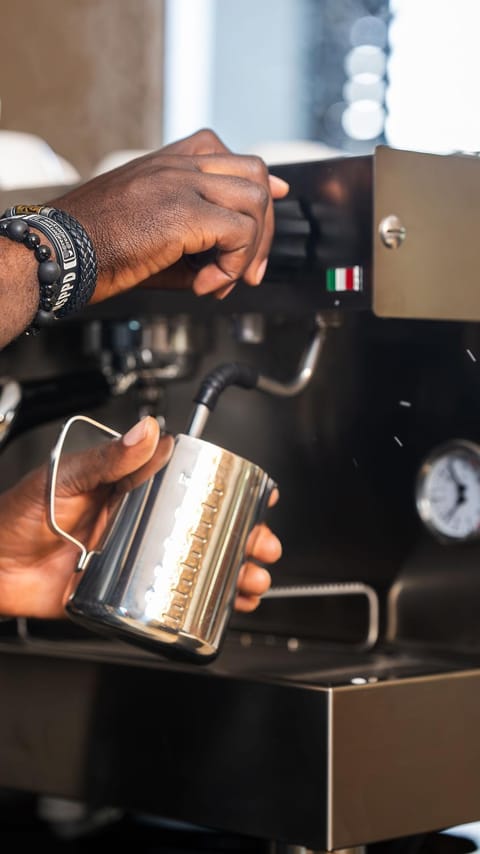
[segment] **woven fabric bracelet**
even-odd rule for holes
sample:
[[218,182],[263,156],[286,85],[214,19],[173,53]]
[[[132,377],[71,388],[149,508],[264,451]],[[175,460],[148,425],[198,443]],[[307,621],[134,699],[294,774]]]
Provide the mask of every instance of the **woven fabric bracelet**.
[[78,263],[77,285],[72,291],[65,302],[55,311],[56,317],[63,317],[81,309],[89,302],[95,290],[97,279],[97,264],[94,246],[89,236],[81,224],[73,216],[62,210],[48,206],[34,205],[18,205],[7,210],[4,215],[14,216],[19,215],[25,216],[32,214],[45,216],[61,226],[67,231],[74,243],[77,251]]
[[71,215],[60,209],[48,207],[43,207],[41,212],[67,229],[75,243],[78,251],[80,272],[79,285],[66,304],[56,315],[60,316],[79,310],[89,302],[95,290],[98,270],[95,250],[91,239],[81,224]]
[[[56,261],[51,259],[51,250],[49,246],[42,244],[39,236],[30,231],[27,221],[21,218],[2,218],[0,220],[0,236],[4,236],[13,241],[22,244],[28,249],[32,251],[39,264],[37,273],[40,289],[40,293],[37,317],[39,312],[52,312],[56,296],[60,287],[59,280],[61,273],[61,267]],[[26,332],[35,332],[35,320],[33,324]]]

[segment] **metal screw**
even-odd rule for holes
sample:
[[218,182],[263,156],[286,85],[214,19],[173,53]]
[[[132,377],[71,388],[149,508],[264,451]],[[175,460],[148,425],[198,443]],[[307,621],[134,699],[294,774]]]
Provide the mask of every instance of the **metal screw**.
[[395,249],[399,248],[405,239],[406,235],[406,229],[402,224],[399,218],[395,215],[390,215],[381,220],[378,230],[382,241],[386,247]]

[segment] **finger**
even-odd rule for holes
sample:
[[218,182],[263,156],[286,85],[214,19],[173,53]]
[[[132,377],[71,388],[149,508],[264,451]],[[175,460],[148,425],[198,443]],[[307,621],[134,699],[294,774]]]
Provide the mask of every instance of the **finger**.
[[253,563],[246,562],[242,567],[237,580],[237,593],[246,596],[263,596],[271,586],[271,576],[267,569],[259,567]]
[[[274,217],[270,177],[265,163],[259,156],[237,155],[235,157],[223,156],[211,156],[198,161],[199,168],[204,172],[226,175],[234,175],[248,180],[251,185],[261,187],[265,194],[265,202],[259,227],[257,239],[254,249],[252,263],[243,271],[242,276],[246,283],[254,286],[260,284],[265,273],[271,242],[273,237]],[[274,183],[276,192],[281,192],[277,179]]]
[[260,157],[247,155],[237,155],[233,157],[210,157],[202,159],[198,164],[202,171],[218,174],[234,175],[245,178],[252,182],[260,185],[267,191],[268,199],[261,228],[259,232],[252,262],[244,272],[243,277],[246,283],[254,286],[260,284],[266,272],[267,262],[274,231],[274,218],[273,199],[282,198],[289,192],[289,184],[282,179],[269,174],[265,163]]
[[249,215],[211,206],[209,213],[211,222],[217,234],[216,243],[217,248],[214,262],[207,263],[194,275],[192,287],[194,292],[199,296],[229,288],[241,280],[253,259],[257,243],[260,224],[255,215]]
[[[199,213],[202,224],[201,243],[200,246],[198,232],[187,234],[184,244],[184,252],[188,255],[203,253],[202,258],[204,263],[193,278],[193,289],[199,296],[233,284],[242,278],[254,259],[260,238],[263,232],[268,195],[261,185],[247,182],[243,179],[229,176],[211,176],[210,180],[198,185],[198,194],[202,196]],[[214,247],[215,253],[207,252]]]
[[279,492],[278,487],[274,487],[270,495],[268,502],[268,507],[272,507],[275,506],[279,499]]
[[273,199],[279,199],[283,198],[289,193],[290,187],[288,183],[284,180],[275,175],[269,174],[268,178],[269,182],[270,189]]
[[[291,188],[287,181],[268,172],[268,168],[262,159],[254,156],[246,155],[233,155],[225,146],[223,149],[219,148],[216,152],[205,150],[201,152],[197,149],[196,154],[226,154],[231,155],[226,157],[210,156],[197,164],[202,171],[218,174],[235,175],[266,185],[273,199],[285,198]],[[174,153],[194,153],[177,149]],[[162,153],[167,149],[163,148]]]
[[278,561],[282,554],[282,545],[280,541],[266,524],[256,525],[247,539],[245,552],[247,557],[262,563],[274,563]]
[[255,596],[245,596],[241,594],[237,594],[236,598],[235,596],[234,607],[235,611],[245,613],[250,613],[256,610],[260,604],[261,600],[261,597]]
[[187,155],[220,154],[231,152],[214,131],[207,128],[203,128],[191,135],[162,147],[162,153],[183,154]]
[[227,297],[229,293],[233,291],[235,287],[235,283],[228,285],[215,291],[214,295],[216,299],[222,300]]
[[153,454],[149,460],[137,469],[125,476],[117,482],[116,487],[117,493],[122,494],[135,488],[153,476],[165,466],[170,458],[174,447],[174,440],[172,436],[165,435],[160,438]]
[[226,149],[224,149],[225,156],[211,154],[196,161],[199,169],[203,172],[224,175],[230,175],[245,178],[250,181],[264,185],[273,199],[279,199],[285,197],[290,189],[290,185],[283,179],[269,173],[267,165],[260,157],[252,155],[243,155],[233,154]]
[[159,441],[160,428],[155,418],[147,417],[138,423],[122,437],[81,452],[66,456],[62,459],[57,480],[57,496],[70,496],[92,491],[101,484],[109,484],[129,479],[134,472],[142,471],[150,463],[161,465],[162,461],[167,459],[173,442],[168,436]]
[[268,175],[268,186],[271,192],[271,196],[265,217],[265,222],[254,260],[243,276],[244,280],[251,285],[258,285],[263,281],[267,268],[268,260],[274,233],[274,214],[273,199],[281,198],[289,192],[289,185],[281,179]]
[[218,153],[197,158],[197,165],[201,172],[222,175],[229,175],[244,178],[251,182],[267,185],[268,179],[268,171],[265,163],[259,156],[233,154],[229,153]]

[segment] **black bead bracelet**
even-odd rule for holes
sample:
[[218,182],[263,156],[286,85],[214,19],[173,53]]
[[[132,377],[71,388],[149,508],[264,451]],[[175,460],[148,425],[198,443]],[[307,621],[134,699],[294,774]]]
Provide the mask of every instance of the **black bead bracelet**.
[[0,219],[0,235],[22,244],[32,251],[39,264],[37,274],[40,287],[40,294],[38,311],[47,312],[52,312],[55,302],[55,298],[58,288],[58,281],[61,274],[61,269],[58,263],[51,259],[51,250],[49,246],[42,244],[39,236],[30,230],[27,222],[20,218]]

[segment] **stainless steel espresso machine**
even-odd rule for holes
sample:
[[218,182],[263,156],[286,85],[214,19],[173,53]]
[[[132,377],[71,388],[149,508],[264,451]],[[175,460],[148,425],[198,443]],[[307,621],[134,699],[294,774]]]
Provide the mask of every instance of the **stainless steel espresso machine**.
[[221,362],[251,364],[263,379],[255,389],[226,388],[205,430],[205,437],[261,465],[279,484],[280,500],[266,518],[283,542],[283,557],[273,569],[273,587],[253,615],[233,614],[220,656],[206,666],[177,661],[62,621],[9,620],[0,624],[0,786],[7,792],[86,805],[90,811],[117,810],[197,832],[197,851],[208,832],[241,839],[244,851],[292,852],[399,846],[480,818],[480,277],[480,162],[476,156],[416,153],[380,146],[373,154],[286,165],[273,170],[291,184],[290,196],[276,203],[276,232],[266,279],[259,290],[240,285],[225,301],[145,288],[87,309],[74,320],[47,326],[38,337],[19,339],[0,353],[0,447],[3,488],[47,456],[64,417],[81,411],[123,431],[142,413],[153,413],[173,434],[183,429],[201,378]]

